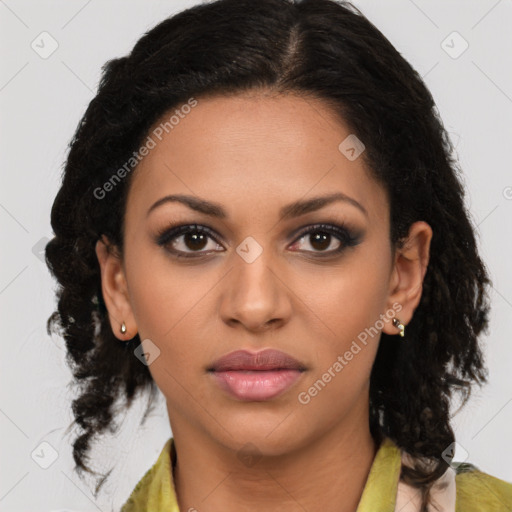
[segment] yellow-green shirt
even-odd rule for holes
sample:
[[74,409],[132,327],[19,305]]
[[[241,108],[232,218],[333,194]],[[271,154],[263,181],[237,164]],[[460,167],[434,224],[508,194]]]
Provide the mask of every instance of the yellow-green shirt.
[[[176,457],[174,441],[172,436],[165,444],[157,460],[137,484],[127,501],[122,507],[121,512],[179,512],[178,504],[173,480],[172,467]],[[470,464],[456,465],[456,505],[455,512],[512,512],[512,484],[487,474]],[[356,512],[394,512],[396,503],[402,457],[402,452],[390,438],[384,438],[379,447],[373,462]]]

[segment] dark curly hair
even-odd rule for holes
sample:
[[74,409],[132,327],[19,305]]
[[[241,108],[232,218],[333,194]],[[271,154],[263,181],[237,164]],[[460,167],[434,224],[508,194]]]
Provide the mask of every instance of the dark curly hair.
[[475,383],[482,385],[488,378],[477,336],[489,327],[488,273],[478,254],[474,227],[464,204],[464,191],[454,150],[431,94],[419,75],[384,36],[358,9],[348,2],[323,0],[219,0],[191,7],[161,22],[141,37],[129,55],[106,62],[97,93],[89,105],[70,143],[61,185],[50,213],[55,237],[46,246],[46,263],[59,283],[57,309],[47,321],[48,334],[58,324],[67,347],[67,359],[81,394],[71,403],[76,423],[82,429],[72,445],[76,471],[94,473],[87,464],[90,442],[113,426],[116,399],[124,397],[129,408],[136,393],[146,391],[152,401],[158,391],[147,367],[133,354],[140,341],[138,334],[128,343],[120,343],[111,330],[101,291],[100,269],[95,252],[96,241],[104,234],[122,256],[125,203],[134,172],[129,173],[101,200],[95,192],[108,182],[142,144],[154,124],[191,98],[234,95],[257,89],[323,100],[365,145],[364,161],[374,179],[381,183],[390,200],[390,248],[401,247],[412,223],[422,219],[432,227],[433,235],[421,300],[407,329],[407,343],[396,343],[396,338],[382,333],[370,381],[370,429],[376,440],[385,434],[409,454],[432,463],[428,466],[402,467],[401,478],[422,490],[422,510],[426,510],[431,485],[448,467],[441,453],[455,440],[450,423],[450,408],[453,390],[461,394],[464,406]]

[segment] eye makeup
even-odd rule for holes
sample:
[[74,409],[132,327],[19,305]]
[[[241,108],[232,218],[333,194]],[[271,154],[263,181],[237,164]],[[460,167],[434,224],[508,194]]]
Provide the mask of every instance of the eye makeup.
[[[221,241],[221,237],[209,226],[193,223],[180,223],[168,225],[158,231],[154,237],[155,244],[164,248],[172,257],[180,259],[188,258],[193,259],[203,258],[217,252],[224,252]],[[305,253],[310,253],[313,258],[331,258],[341,254],[348,248],[356,246],[362,241],[363,233],[361,229],[356,229],[350,226],[346,222],[336,223],[315,223],[295,231],[292,237],[292,246],[305,239],[311,243],[319,243],[324,245],[327,240],[330,246],[333,240],[338,242],[339,246],[329,251],[319,250],[294,250],[294,252]],[[203,250],[208,244],[214,246],[213,249]],[[216,246],[221,247],[220,251]],[[182,248],[178,249],[179,244]]]

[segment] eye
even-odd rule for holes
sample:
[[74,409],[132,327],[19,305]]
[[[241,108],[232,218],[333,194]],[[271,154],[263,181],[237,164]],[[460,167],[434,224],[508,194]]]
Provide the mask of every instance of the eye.
[[[224,250],[211,229],[205,226],[193,224],[194,225],[183,225],[165,229],[156,236],[156,243],[178,258],[189,258],[200,257],[213,252],[220,252]],[[344,226],[324,224],[311,225],[300,234],[291,247],[295,249],[299,242],[307,241],[313,250],[306,250],[301,252],[319,253],[319,257],[328,256],[342,252],[347,247],[356,245],[360,239],[358,235],[354,235],[350,229]],[[334,248],[326,250],[334,244]]]
[[[216,251],[220,245],[215,238],[211,230],[207,227],[193,224],[195,225],[184,225],[165,230],[157,236],[157,244],[166,247],[167,250],[177,257],[194,257],[201,256],[208,252]],[[211,244],[209,249],[205,250],[208,246],[209,239],[215,242]],[[198,253],[196,256],[192,253]]]
[[[359,243],[359,237],[352,234],[352,233],[347,227],[325,224],[317,224],[309,227],[300,234],[297,242],[294,243],[292,247],[297,245],[298,242],[306,241],[314,250],[306,250],[306,252],[320,253],[330,255],[339,253],[349,246],[353,246]],[[331,246],[331,250],[325,250],[329,248]]]

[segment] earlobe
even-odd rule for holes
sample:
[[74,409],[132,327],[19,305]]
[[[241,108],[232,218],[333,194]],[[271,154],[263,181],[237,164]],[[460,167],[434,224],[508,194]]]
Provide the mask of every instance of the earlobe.
[[[405,327],[411,320],[421,298],[423,287],[423,280],[427,270],[430,252],[430,244],[433,234],[432,230],[429,224],[423,221],[416,221],[411,227],[407,238],[401,248],[397,249],[395,256],[395,261],[390,282],[388,301],[389,309],[398,303],[401,307],[400,312],[397,316]],[[389,322],[384,327],[384,332],[394,335],[398,333],[396,326]]]
[[122,341],[132,339],[136,334],[137,330],[131,307],[123,268],[121,258],[115,249],[110,243],[104,236],[96,242],[95,250],[101,271],[101,287],[104,301],[107,309],[112,330],[115,336]]

